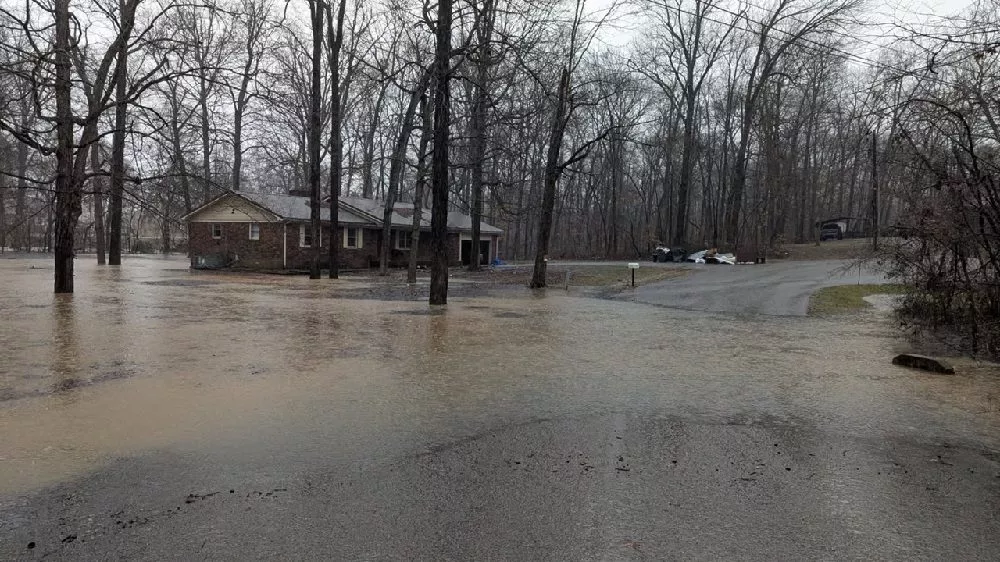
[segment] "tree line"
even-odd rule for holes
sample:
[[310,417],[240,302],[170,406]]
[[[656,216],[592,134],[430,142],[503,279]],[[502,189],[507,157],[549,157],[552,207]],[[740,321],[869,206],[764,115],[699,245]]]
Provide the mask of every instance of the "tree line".
[[[0,248],[54,250],[56,291],[72,291],[73,252],[92,243],[100,263],[120,264],[122,252],[145,244],[166,251],[183,249],[183,216],[226,190],[311,193],[318,230],[319,202],[330,193],[380,198],[388,212],[396,202],[413,202],[416,210],[431,208],[432,233],[413,238],[442,252],[446,212],[458,209],[504,229],[501,258],[535,262],[534,286],[544,286],[546,258],[632,257],[646,255],[655,244],[728,248],[751,260],[785,243],[814,241],[823,218],[850,217],[857,235],[916,232],[912,218],[944,206],[932,184],[995,181],[997,0],[984,0],[956,16],[917,24],[883,22],[874,29],[860,0],[625,0],[598,5],[582,0],[443,0],[420,3],[397,0],[196,0],[50,0],[0,7]],[[435,302],[446,299],[446,260],[433,267]],[[982,236],[992,237],[989,215],[983,215]]]

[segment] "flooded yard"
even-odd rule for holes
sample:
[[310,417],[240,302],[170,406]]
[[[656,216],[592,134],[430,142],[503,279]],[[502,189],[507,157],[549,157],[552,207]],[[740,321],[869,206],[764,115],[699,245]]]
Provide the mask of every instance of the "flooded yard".
[[[938,377],[890,366],[889,359],[906,344],[892,335],[889,319],[875,316],[832,319],[732,316],[515,288],[492,292],[457,287],[446,308],[431,309],[421,297],[426,288],[398,288],[389,299],[377,298],[364,279],[310,281],[303,277],[190,272],[184,259],[130,258],[121,268],[99,267],[79,258],[76,295],[52,295],[49,260],[0,259],[0,536],[0,559],[44,539],[48,553],[70,558],[109,551],[145,558],[195,556],[194,542],[169,538],[179,530],[206,533],[209,557],[241,553],[236,535],[211,534],[209,527],[264,533],[277,544],[302,538],[280,525],[308,514],[310,532],[340,525],[335,542],[345,557],[490,556],[476,547],[497,539],[521,556],[618,557],[622,541],[646,541],[652,555],[695,550],[656,550],[656,514],[676,501],[688,527],[722,533],[730,522],[725,502],[736,502],[738,514],[780,511],[789,521],[816,508],[838,542],[866,532],[875,555],[887,532],[898,538],[919,535],[924,526],[905,520],[904,511],[937,505],[926,524],[946,525],[964,501],[965,516],[980,518],[974,537],[994,534],[1000,430],[998,377],[991,366],[966,361],[956,377]],[[242,504],[223,507],[221,497],[265,490],[288,494],[279,511],[245,524]],[[518,544],[510,533],[539,523],[514,498],[551,497],[545,516],[564,523]],[[189,508],[184,499],[221,491],[217,505],[194,524],[161,514]],[[149,546],[135,551],[136,532],[115,526],[125,508],[145,514]],[[702,490],[718,519],[699,522],[693,495],[671,488]],[[437,535],[392,531],[453,528],[474,542],[463,547]],[[644,521],[618,530],[607,510],[641,513]],[[666,484],[657,480],[680,459],[700,466]],[[757,478],[772,478],[763,496],[731,487],[754,484]],[[95,550],[59,543],[70,527]],[[895,524],[890,531],[865,528],[865,521],[882,517]],[[361,543],[350,531],[363,524],[371,526]],[[936,504],[934,486],[953,498]],[[572,488],[591,498],[561,498]],[[599,479],[580,488],[593,469]],[[565,550],[578,539],[583,551]]]

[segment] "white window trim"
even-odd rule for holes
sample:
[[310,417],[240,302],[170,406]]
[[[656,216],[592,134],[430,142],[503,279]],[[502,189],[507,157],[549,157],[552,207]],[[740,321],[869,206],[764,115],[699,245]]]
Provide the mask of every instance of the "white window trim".
[[[359,249],[363,248],[363,235],[364,229],[360,227],[343,227],[342,238],[343,247],[349,249]],[[356,243],[354,246],[350,246],[348,242],[348,231],[352,229],[356,230]]]
[[[222,225],[218,223],[211,223],[211,234],[213,239],[222,239]],[[216,228],[220,231],[218,235],[215,234]]]
[[[260,241],[260,223],[249,223],[248,230],[248,236],[249,240],[254,241]],[[257,227],[256,234],[256,238],[254,235],[254,229],[255,225]]]
[[300,224],[299,235],[299,248],[311,248],[313,244],[305,244],[306,239],[306,235],[311,226],[306,224]]
[[410,233],[413,231],[405,230],[396,230],[395,243],[395,249],[400,250],[407,251],[412,249],[412,236],[410,242],[410,247],[402,247],[400,242],[402,237],[403,233]]

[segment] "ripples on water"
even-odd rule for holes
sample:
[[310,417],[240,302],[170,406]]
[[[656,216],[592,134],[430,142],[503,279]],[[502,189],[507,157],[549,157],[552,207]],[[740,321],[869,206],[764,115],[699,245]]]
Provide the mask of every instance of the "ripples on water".
[[417,291],[399,290],[389,300],[372,300],[370,288],[358,280],[314,281],[298,277],[187,272],[183,259],[131,258],[120,268],[98,268],[83,257],[77,263],[77,295],[51,295],[51,270],[45,260],[0,260],[0,468],[0,492],[26,490],[88,471],[116,457],[164,448],[213,448],[224,442],[246,448],[277,447],[285,454],[317,454],[343,448],[361,456],[408,446],[415,448],[489,427],[535,419],[615,412],[694,417],[710,423],[789,423],[877,434],[889,427],[913,427],[932,435],[991,440],[996,433],[996,381],[991,366],[968,364],[965,375],[948,379],[892,368],[888,360],[900,345],[887,321],[874,319],[829,321],[803,318],[742,318],[662,309],[573,296],[555,290],[543,298],[526,290],[452,300],[446,309],[430,310]]

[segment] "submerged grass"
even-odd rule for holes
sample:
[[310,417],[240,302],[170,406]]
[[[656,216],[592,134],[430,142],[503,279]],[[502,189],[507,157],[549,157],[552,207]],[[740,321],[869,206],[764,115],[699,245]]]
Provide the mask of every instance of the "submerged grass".
[[810,300],[808,311],[809,315],[820,316],[836,314],[860,310],[870,307],[870,304],[864,301],[864,297],[879,294],[904,294],[908,290],[905,285],[897,284],[856,284],[825,287],[813,294]]
[[[566,285],[568,272],[568,286],[608,288],[631,285],[631,270],[622,265],[590,265],[566,267],[550,265],[547,269],[547,284],[551,287],[562,287]],[[518,266],[500,269],[486,270],[476,273],[461,272],[460,276],[467,279],[504,285],[528,285],[532,276],[532,266]],[[681,277],[689,274],[691,270],[680,268],[654,267],[641,267],[635,271],[636,286]]]

